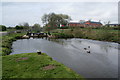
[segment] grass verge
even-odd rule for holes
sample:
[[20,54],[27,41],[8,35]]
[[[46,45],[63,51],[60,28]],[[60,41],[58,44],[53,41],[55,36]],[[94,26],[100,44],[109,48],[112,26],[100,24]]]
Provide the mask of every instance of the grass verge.
[[0,38],[1,43],[0,46],[2,47],[2,51],[0,51],[1,52],[0,56],[3,55],[1,56],[9,55],[11,52],[11,47],[12,49],[11,45],[12,47],[12,42],[18,39],[20,39],[21,36],[25,34],[26,33],[13,33],[15,34],[11,33],[13,34],[8,34],[4,36],[3,35],[1,40]]
[[69,68],[66,67],[62,64],[57,62],[50,57],[48,56],[44,53],[43,53],[40,55],[39,55],[36,53],[24,53],[22,54],[18,54],[12,55],[2,56],[3,60],[3,73],[2,75],[3,79],[6,78],[81,78],[81,80],[84,80],[81,76],[76,73]]
[[57,29],[50,32],[52,32],[52,36],[53,35],[57,38],[77,38],[90,39],[103,41],[107,41],[120,43],[120,39],[118,31],[120,30],[115,30],[103,29],[99,29],[85,28],[81,29],[83,28],[75,28],[73,29]]

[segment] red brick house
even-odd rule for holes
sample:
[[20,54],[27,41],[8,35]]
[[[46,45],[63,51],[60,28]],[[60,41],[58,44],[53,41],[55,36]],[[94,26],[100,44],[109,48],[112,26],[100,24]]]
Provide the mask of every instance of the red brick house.
[[85,27],[85,24],[83,23],[75,22],[71,22],[67,25],[73,27]]
[[102,23],[100,22],[88,21],[86,21],[85,24],[86,26],[97,27],[101,27],[102,25]]
[[75,27],[90,27],[88,26],[93,27],[101,27],[102,25],[102,23],[98,22],[91,21],[88,21],[84,22],[80,23],[82,22],[72,22],[68,23],[68,26]]

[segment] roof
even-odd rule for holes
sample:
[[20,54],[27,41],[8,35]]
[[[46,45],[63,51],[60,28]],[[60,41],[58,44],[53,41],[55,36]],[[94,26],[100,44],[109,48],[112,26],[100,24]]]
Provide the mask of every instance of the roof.
[[68,22],[71,24],[84,24],[86,22]]
[[120,24],[105,24],[108,25],[120,25]]
[[68,23],[71,24],[83,24],[83,23],[71,22]]
[[68,22],[71,24],[85,24],[87,22],[98,24],[103,24],[101,22],[97,22],[91,21],[88,21],[84,22]]
[[97,22],[91,21],[87,21],[87,22],[99,24],[103,24],[101,22]]

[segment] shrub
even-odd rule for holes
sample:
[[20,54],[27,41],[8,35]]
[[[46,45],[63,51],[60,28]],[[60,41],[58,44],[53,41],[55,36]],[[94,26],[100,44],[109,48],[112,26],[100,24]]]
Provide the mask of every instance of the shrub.
[[63,26],[65,27],[60,27],[60,29],[68,29],[70,27],[67,26]]
[[21,36],[25,33],[19,33],[13,34],[14,33],[7,35],[6,35],[2,37],[2,55],[8,55],[12,52],[11,51],[12,42],[16,40],[16,39],[20,39],[20,35]]
[[23,26],[18,26],[18,25],[14,28],[16,29],[20,30],[18,29],[23,29]]
[[11,50],[8,48],[2,48],[2,56],[9,55],[10,52],[11,54]]
[[74,37],[79,38],[81,38],[85,36],[83,31],[80,29],[75,29],[74,31],[73,29],[73,33]]
[[2,25],[0,25],[0,31],[6,31],[6,26]]
[[97,36],[98,40],[109,40],[107,41],[112,40],[110,39],[114,36],[108,31],[110,30],[105,29],[103,30],[98,31],[97,35],[98,37]]
[[56,33],[54,34],[56,38],[72,38],[73,37],[72,33],[70,36],[70,34],[60,33]]

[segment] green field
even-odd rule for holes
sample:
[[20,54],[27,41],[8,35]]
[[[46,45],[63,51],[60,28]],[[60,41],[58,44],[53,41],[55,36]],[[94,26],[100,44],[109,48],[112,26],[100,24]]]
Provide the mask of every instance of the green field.
[[90,39],[94,40],[107,41],[120,43],[119,39],[120,41],[119,33],[118,35],[119,30],[115,30],[104,28],[106,29],[99,29],[85,28],[74,28],[72,29],[60,29],[52,30],[51,33],[57,37],[55,38],[77,38]]
[[66,67],[62,64],[57,62],[50,57],[48,56],[44,53],[43,53],[40,55],[39,55],[36,53],[25,53],[21,54],[18,54],[5,56],[1,57],[3,58],[3,70],[2,68],[3,72],[2,77],[5,78],[82,78],[81,76],[77,74],[69,68]]

